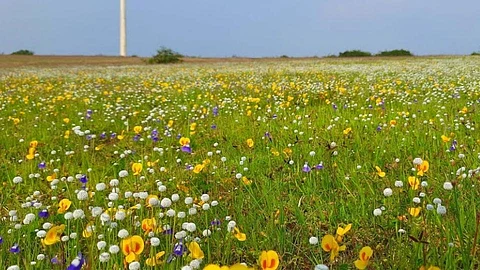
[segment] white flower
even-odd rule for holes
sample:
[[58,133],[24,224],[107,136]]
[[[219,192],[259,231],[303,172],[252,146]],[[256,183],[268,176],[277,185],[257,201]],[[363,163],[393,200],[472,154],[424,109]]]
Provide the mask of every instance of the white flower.
[[84,211],[81,209],[76,209],[75,211],[74,209],[73,216],[75,219],[84,218],[85,216]]
[[128,231],[125,229],[121,229],[118,233],[118,237],[123,239],[124,238],[128,237],[129,235]]
[[119,180],[117,179],[112,179],[111,181],[110,179],[109,185],[112,187],[117,187],[119,184]]
[[120,220],[120,221],[125,219],[126,215],[126,212],[122,210],[123,211],[117,211],[115,214],[115,218],[116,220]]
[[413,200],[413,202],[419,204],[421,201],[422,200],[418,197],[414,197]]
[[192,267],[190,266],[184,266],[180,269],[183,270],[192,270]]
[[422,159],[417,157],[417,158],[414,159],[413,162],[414,165],[420,165],[424,162],[423,161]]
[[37,260],[41,261],[45,259],[46,256],[43,254],[38,254],[37,256]]
[[404,229],[400,229],[399,228],[398,233],[401,233],[402,234],[406,232]]
[[435,207],[431,204],[427,204],[426,207],[427,210],[433,210],[434,208]]
[[132,261],[129,265],[129,270],[136,270],[140,269],[140,263],[135,261],[133,263]]
[[9,270],[20,270],[20,267],[17,265],[13,265],[11,266],[10,266],[6,269]]
[[205,238],[206,237],[210,236],[212,232],[210,231],[212,230],[207,229],[203,231],[202,234]]
[[396,181],[395,182],[395,187],[401,188],[402,186],[403,188],[403,182],[398,180]]
[[39,230],[36,234],[37,237],[40,238],[44,238],[46,235],[46,231],[44,230]]
[[210,205],[207,203],[206,203],[202,205],[202,209],[206,211],[210,209]]
[[61,239],[62,242],[66,242],[70,239],[69,236],[65,235],[66,236],[62,236]]
[[128,171],[124,170],[122,170],[119,172],[119,176],[120,178],[124,178],[124,177],[128,176],[129,172],[128,174]]
[[186,197],[184,201],[186,205],[188,205],[193,203],[193,198],[191,197]]
[[189,265],[193,268],[191,269],[197,269],[199,268],[202,261],[197,259],[195,259],[191,261]]
[[382,210],[378,208],[373,211],[374,216],[380,216],[382,214]]
[[100,250],[104,249],[106,247],[107,243],[104,241],[100,241],[95,245],[97,245],[97,249]]
[[125,192],[124,196],[125,198],[129,198],[132,197],[133,193],[129,191]]
[[88,192],[84,190],[80,190],[77,194],[77,199],[81,201],[89,199],[88,198]]
[[194,232],[196,229],[196,224],[194,223],[187,223],[186,227],[185,229],[190,232]]
[[166,214],[168,217],[172,217],[175,216],[176,212],[174,211],[176,210],[170,209],[168,210],[167,210]]
[[319,241],[320,240],[316,237],[313,237],[313,236],[309,238],[309,243],[312,245],[317,245]]
[[148,204],[152,206],[155,206],[159,204],[159,200],[156,198],[153,197],[148,200]]
[[236,226],[236,222],[232,220],[233,221],[229,221],[229,223],[227,225],[227,229],[230,233]]
[[319,264],[315,266],[314,270],[329,270],[329,267],[324,264]]
[[214,207],[218,205],[218,201],[215,200],[211,202],[211,206],[213,206]]
[[453,187],[452,183],[447,181],[448,182],[444,182],[443,187],[445,190],[452,190],[453,188]]
[[428,186],[428,182],[426,181],[422,181],[421,184],[422,187],[427,187]]
[[446,207],[441,205],[437,205],[437,213],[441,215],[445,215],[447,210],[446,211]]
[[13,178],[13,182],[14,184],[18,184],[22,182],[23,181],[22,177],[18,176],[17,176]]
[[117,254],[120,250],[120,248],[116,245],[111,245],[109,248],[109,252],[112,254]]
[[235,175],[236,179],[241,179],[242,178],[242,174],[240,173],[238,173]]
[[104,183],[100,183],[96,184],[96,190],[98,191],[102,191],[106,189],[106,184]]
[[43,224],[42,227],[44,230],[47,230],[51,228],[52,226],[52,224],[48,222],[47,222]]
[[106,252],[102,252],[104,253],[101,253],[99,257],[100,261],[100,262],[104,263],[109,261],[110,257],[110,254]]
[[159,246],[160,242],[160,239],[156,237],[152,237],[150,240],[151,245],[155,247],[158,246]]
[[111,193],[108,195],[108,199],[111,201],[113,201],[118,200],[119,196],[118,193]]
[[197,212],[196,208],[190,208],[188,212],[190,214],[188,215],[193,215],[197,214]]
[[442,203],[442,200],[439,198],[434,198],[433,201],[434,204],[438,204],[437,205]]
[[93,218],[94,217],[96,217],[102,214],[102,210],[103,211],[101,207],[93,207],[91,210]]
[[161,204],[162,207],[166,208],[171,206],[172,202],[169,198],[163,198],[160,204]]
[[158,187],[158,191],[163,192],[165,192],[167,189],[165,185],[161,185],[159,186]]
[[183,212],[178,212],[177,215],[178,218],[182,219],[186,217],[186,213],[182,211]]
[[181,197],[177,194],[172,194],[171,199],[174,203],[175,202],[179,200],[180,198]]
[[387,197],[392,196],[393,192],[391,188],[385,188],[383,192],[384,196]]
[[73,219],[73,213],[71,212],[67,212],[64,214],[64,218],[67,220],[69,220]]
[[209,201],[210,198],[208,194],[203,194],[201,195],[201,199],[204,203],[205,202]]

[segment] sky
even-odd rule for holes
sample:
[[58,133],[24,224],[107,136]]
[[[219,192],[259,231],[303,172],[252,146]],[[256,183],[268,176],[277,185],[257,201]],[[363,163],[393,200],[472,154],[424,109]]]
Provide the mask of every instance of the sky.
[[[185,55],[205,57],[267,57],[285,55],[294,57],[331,55],[347,50],[358,49],[377,53],[385,50],[406,49],[417,55],[458,54],[469,54],[480,49],[480,0],[474,0],[252,0],[176,0],[172,1],[152,0],[127,0],[127,55],[151,56],[163,45]],[[30,49],[36,54],[59,55],[119,55],[119,0],[0,0],[0,53],[8,54],[19,49]]]

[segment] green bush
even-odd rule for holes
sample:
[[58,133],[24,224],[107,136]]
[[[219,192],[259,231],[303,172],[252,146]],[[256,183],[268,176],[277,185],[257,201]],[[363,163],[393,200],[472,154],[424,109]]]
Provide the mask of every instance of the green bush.
[[34,55],[34,52],[29,50],[21,49],[23,50],[14,51],[16,52],[11,53],[11,55]]
[[377,54],[376,56],[413,56],[413,55],[410,51],[402,49],[394,49],[396,50],[384,51],[383,51]]
[[343,52],[339,53],[339,57],[367,57],[373,55],[369,52],[367,52],[359,50],[350,50]]
[[474,52],[470,54],[473,56],[479,56],[480,54],[480,52]]
[[182,59],[180,59],[184,56],[170,49],[165,47],[161,47],[158,51],[157,49],[157,54],[148,59],[148,63],[151,64],[162,64],[177,63],[182,61]]

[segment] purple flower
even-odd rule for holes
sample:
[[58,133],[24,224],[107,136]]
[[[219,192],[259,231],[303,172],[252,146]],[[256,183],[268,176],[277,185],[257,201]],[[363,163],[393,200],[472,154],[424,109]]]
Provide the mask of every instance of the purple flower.
[[90,140],[94,137],[92,135],[88,134],[87,136],[86,134],[86,139],[89,140]]
[[191,147],[187,144],[188,145],[185,145],[181,147],[181,151],[187,153],[192,153],[192,151]]
[[177,243],[176,243],[173,249],[173,254],[176,256],[181,256],[185,253],[187,249],[183,243],[183,241],[181,240]]
[[333,109],[336,110],[338,109],[337,105],[333,103],[332,106]]
[[85,259],[81,252],[77,256],[71,263],[68,267],[67,270],[80,270],[85,262]]
[[173,230],[171,227],[170,229],[164,230],[162,233],[165,235],[172,235],[173,234]]
[[104,132],[103,131],[100,135],[100,139],[105,139],[106,137],[106,133]]
[[81,183],[86,184],[88,181],[88,179],[86,175],[84,173],[79,179],[79,180]]
[[11,253],[18,253],[20,252],[20,248],[18,244],[15,243],[9,250]]
[[323,169],[324,168],[323,163],[320,163],[316,165],[315,164],[314,169],[319,170]]
[[214,116],[218,116],[219,112],[219,109],[216,105],[212,110]]
[[116,138],[117,134],[116,133],[112,133],[110,136],[111,140],[112,139]]
[[221,221],[217,219],[215,219],[209,223],[213,226],[219,226],[221,223]]
[[46,167],[46,163],[44,162],[42,162],[38,164],[38,168],[41,169],[45,169]]
[[216,129],[217,127],[217,125],[216,124],[212,124],[211,127],[211,129]]
[[303,172],[308,173],[311,171],[311,167],[309,166],[307,165],[309,164],[305,164],[302,169]]
[[49,213],[48,210],[44,209],[44,210],[39,211],[38,216],[41,218],[47,218],[49,217]]
[[3,238],[1,236],[0,238],[0,244],[4,243],[3,242]]
[[177,134],[176,139],[179,139],[183,136],[181,134]]
[[137,142],[137,140],[138,142],[141,137],[141,135],[140,134],[136,134],[133,138],[133,141]]
[[382,128],[379,124],[379,126],[377,126],[376,131],[378,131],[378,132],[382,130]]
[[192,170],[193,168],[193,166],[189,164],[187,165],[186,165],[185,169],[188,170]]
[[277,115],[275,114],[271,117],[274,119],[278,118],[277,117]]
[[51,259],[51,263],[54,264],[61,264],[63,263],[59,260],[57,255]]

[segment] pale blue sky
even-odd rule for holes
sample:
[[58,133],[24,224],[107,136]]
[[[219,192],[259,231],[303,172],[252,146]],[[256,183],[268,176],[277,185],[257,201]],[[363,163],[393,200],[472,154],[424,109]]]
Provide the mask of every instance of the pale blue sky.
[[[257,57],[286,55],[293,56],[321,56],[333,54],[349,49],[361,49],[375,53],[383,50],[401,48],[407,49],[418,55],[433,54],[469,54],[474,51],[480,51],[480,0],[320,0],[175,0],[171,1],[153,0],[127,0],[127,50],[129,55],[150,56],[161,46],[166,46],[186,55],[223,57],[232,55]],[[0,0],[0,53],[8,53],[20,49],[31,49],[37,54],[119,55],[119,0]]]

